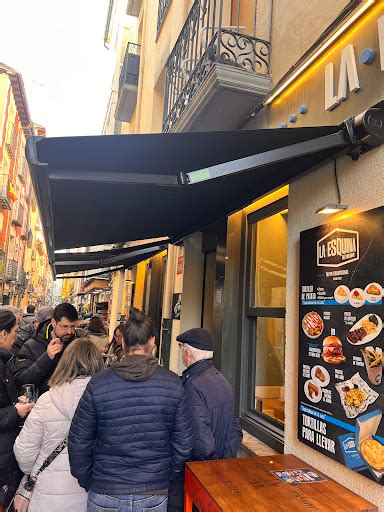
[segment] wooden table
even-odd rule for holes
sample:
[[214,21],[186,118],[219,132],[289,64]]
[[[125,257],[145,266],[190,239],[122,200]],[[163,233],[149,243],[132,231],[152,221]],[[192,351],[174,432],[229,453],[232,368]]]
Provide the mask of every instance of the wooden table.
[[[193,503],[200,512],[247,512],[253,511],[262,512],[287,511],[291,512],[308,510],[314,512],[371,512],[378,511],[377,507],[327,477],[300,459],[292,455],[268,456],[187,463],[185,477],[185,512],[191,512]],[[303,473],[296,473],[295,477],[300,474],[305,478],[311,478],[311,471],[324,480],[305,483],[294,483],[292,473],[280,476],[289,478],[288,483],[280,479],[273,471],[299,470],[303,469],[307,471]]]

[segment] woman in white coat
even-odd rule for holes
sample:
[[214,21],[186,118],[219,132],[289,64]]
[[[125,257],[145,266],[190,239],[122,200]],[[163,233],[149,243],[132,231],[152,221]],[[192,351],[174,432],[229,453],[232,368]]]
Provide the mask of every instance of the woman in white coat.
[[[14,445],[14,452],[21,470],[26,474],[34,476],[47,458],[68,435],[73,415],[80,399],[91,377],[103,368],[102,357],[94,344],[88,338],[80,338],[69,345],[63,354],[57,367],[49,382],[50,390],[42,395],[37,401],[33,410],[28,417]],[[87,492],[80,487],[76,479],[71,475],[67,447],[53,460],[47,468],[38,475],[29,506],[28,512],[85,512],[87,508]]]

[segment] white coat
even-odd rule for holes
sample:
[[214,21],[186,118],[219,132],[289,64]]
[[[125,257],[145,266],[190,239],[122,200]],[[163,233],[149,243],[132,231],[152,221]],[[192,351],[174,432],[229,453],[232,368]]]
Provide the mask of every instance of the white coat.
[[[14,444],[14,452],[21,470],[26,474],[35,475],[45,460],[68,435],[74,413],[90,377],[76,379],[70,383],[52,388],[38,399],[34,408],[28,416],[22,429]],[[87,507],[87,494],[70,472],[68,451],[66,447],[43,472],[38,476],[28,512],[85,512]]]

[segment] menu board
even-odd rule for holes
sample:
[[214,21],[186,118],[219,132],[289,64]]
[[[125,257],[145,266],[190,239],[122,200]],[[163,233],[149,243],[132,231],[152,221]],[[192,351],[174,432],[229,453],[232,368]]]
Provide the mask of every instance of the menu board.
[[298,437],[300,441],[355,471],[383,485],[384,481],[384,386],[383,371],[384,329],[384,207],[360,214],[352,215],[341,220],[302,232],[300,243],[299,372]]

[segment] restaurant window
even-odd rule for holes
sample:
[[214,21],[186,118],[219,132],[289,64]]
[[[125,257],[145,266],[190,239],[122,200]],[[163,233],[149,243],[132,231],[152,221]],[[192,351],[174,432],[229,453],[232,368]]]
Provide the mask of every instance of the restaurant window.
[[287,254],[288,220],[287,197],[251,214],[247,217],[247,255],[245,324],[244,357],[245,370],[243,381],[243,418],[254,426],[254,434],[276,449],[283,446],[285,395],[284,373],[285,365],[285,321]]

